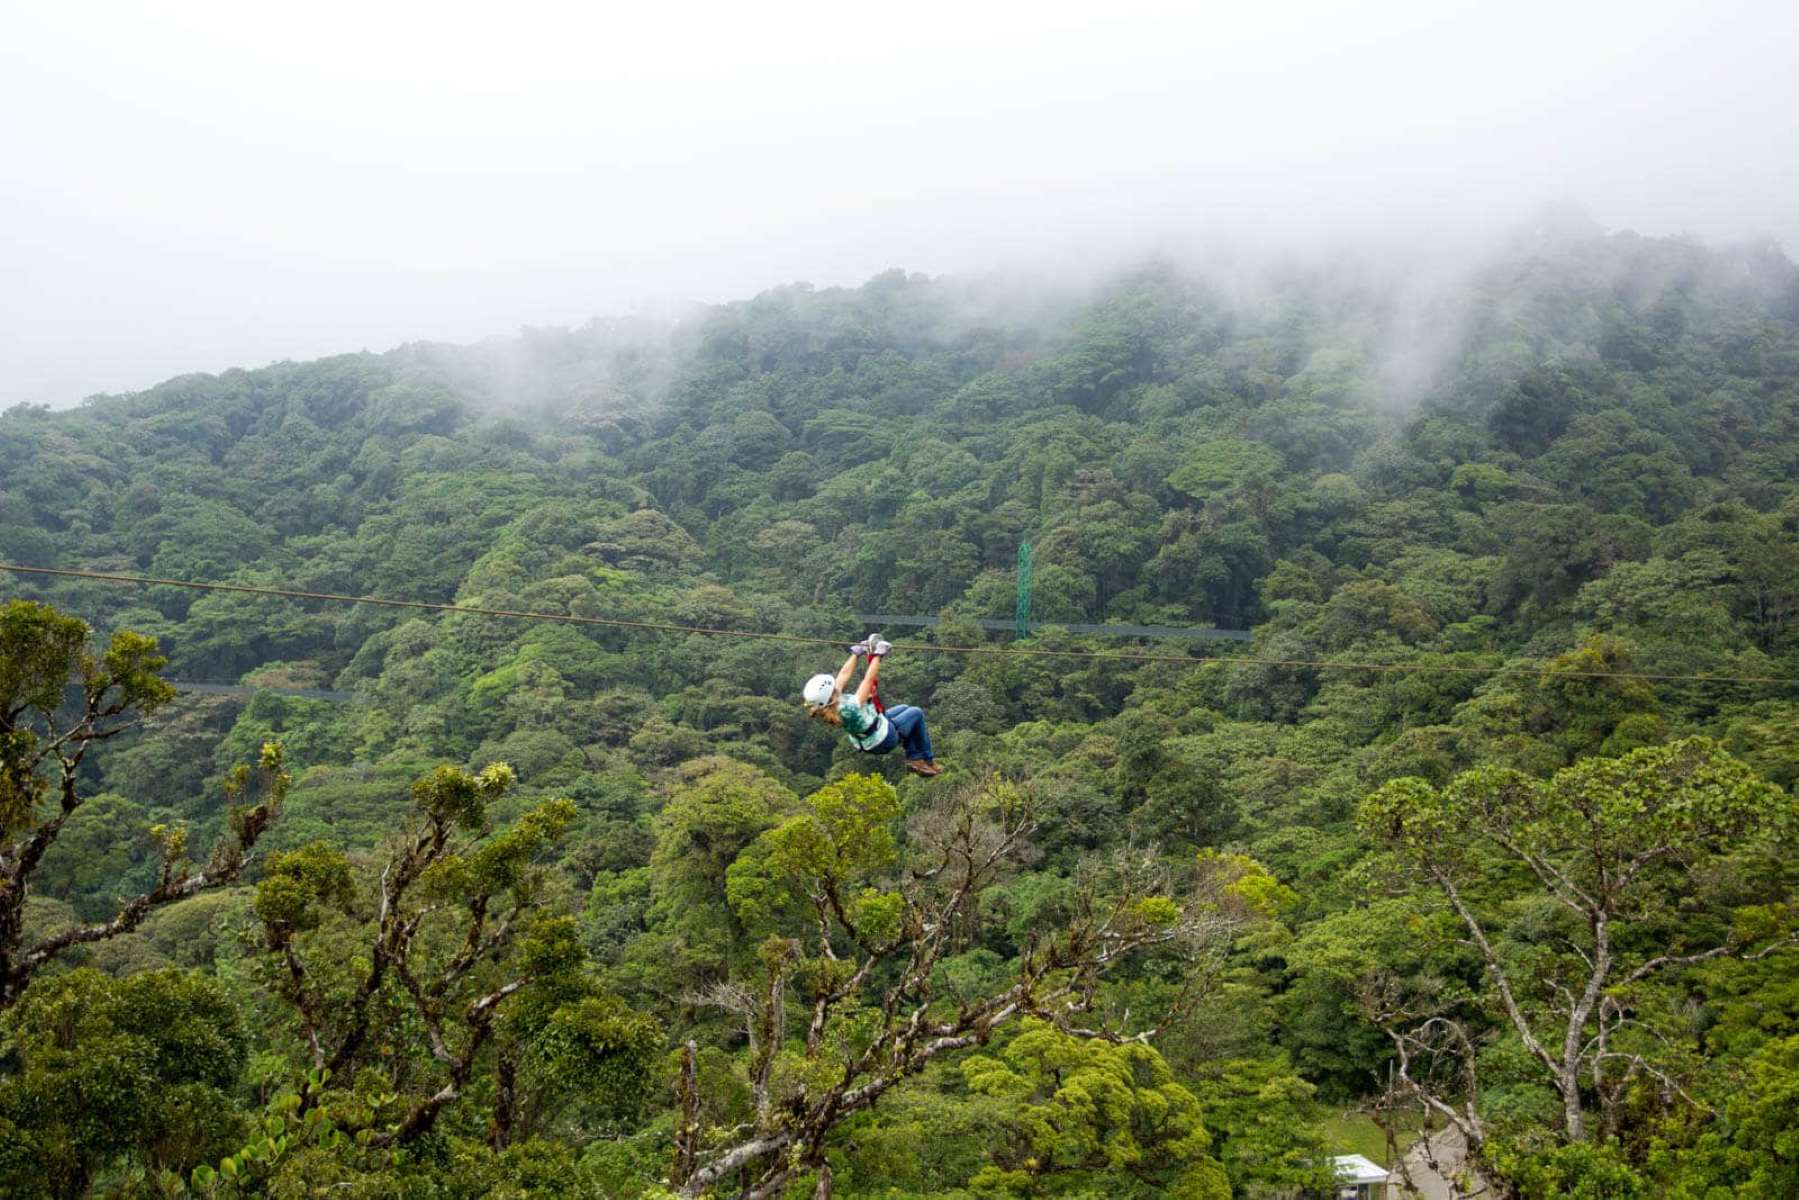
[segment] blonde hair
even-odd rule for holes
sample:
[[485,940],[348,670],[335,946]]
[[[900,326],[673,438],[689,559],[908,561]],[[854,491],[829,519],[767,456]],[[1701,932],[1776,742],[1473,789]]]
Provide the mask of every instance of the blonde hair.
[[809,705],[808,710],[811,717],[833,726],[841,726],[841,717],[836,707],[830,703],[821,705]]

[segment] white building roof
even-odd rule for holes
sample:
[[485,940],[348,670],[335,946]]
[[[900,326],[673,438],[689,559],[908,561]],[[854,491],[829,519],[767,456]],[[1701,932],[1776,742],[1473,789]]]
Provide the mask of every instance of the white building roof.
[[1384,1183],[1389,1180],[1390,1173],[1364,1156],[1353,1154],[1333,1157],[1333,1164],[1337,1175],[1342,1182],[1354,1184],[1367,1184]]

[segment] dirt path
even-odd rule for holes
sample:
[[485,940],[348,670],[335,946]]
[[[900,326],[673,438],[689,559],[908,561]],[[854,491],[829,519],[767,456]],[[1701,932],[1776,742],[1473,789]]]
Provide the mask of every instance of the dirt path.
[[[1484,1188],[1473,1193],[1462,1192],[1444,1176],[1454,1173],[1461,1165],[1466,1152],[1462,1140],[1454,1129],[1446,1129],[1434,1133],[1414,1145],[1404,1156],[1406,1166],[1415,1187],[1413,1191],[1406,1191],[1396,1171],[1390,1191],[1395,1196],[1411,1196],[1426,1200],[1465,1200],[1469,1197],[1486,1195]],[[1442,1173],[1432,1170],[1427,1160],[1425,1150],[1427,1141]]]

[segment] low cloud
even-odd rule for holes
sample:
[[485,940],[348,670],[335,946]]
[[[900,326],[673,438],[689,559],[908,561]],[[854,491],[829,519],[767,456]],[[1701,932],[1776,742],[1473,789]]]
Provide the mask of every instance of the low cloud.
[[[1414,282],[1471,259],[1467,250],[1550,200],[1572,196],[1608,228],[1799,241],[1799,75],[1790,70],[1799,12],[1791,5],[1389,3],[1378,10],[1302,2],[1234,12],[1171,3],[920,5],[903,22],[809,2],[768,11],[685,3],[620,16],[615,7],[525,2],[499,17],[483,5],[318,3],[300,21],[258,8],[196,0],[177,12],[18,5],[0,20],[0,317],[0,402],[69,403],[90,392],[142,387],[171,374],[430,340],[456,341],[741,298],[786,280],[852,286],[891,266],[933,274],[1047,274],[1064,290],[1151,253],[1223,247],[1241,254],[1398,261]],[[1417,387],[1415,349],[1440,331],[1439,313],[1422,298],[1389,360],[1396,387]]]

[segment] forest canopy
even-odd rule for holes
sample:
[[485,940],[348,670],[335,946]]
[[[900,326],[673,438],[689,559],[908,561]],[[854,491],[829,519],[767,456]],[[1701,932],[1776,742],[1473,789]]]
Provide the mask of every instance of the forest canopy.
[[[0,1193],[25,1197],[1289,1196],[1331,1184],[1331,1156],[1362,1152],[1528,1197],[1799,1195],[1799,868],[1799,270],[1771,245],[1720,247],[1556,225],[1522,233],[1473,277],[1424,347],[1401,286],[1355,264],[1289,265],[1246,288],[1168,263],[1147,263],[1088,295],[1015,307],[997,286],[889,272],[851,290],[790,285],[665,324],[630,321],[187,377],[58,412],[21,405],[0,416],[0,562],[855,642],[862,613],[938,618],[896,642],[1009,648],[1020,543],[1032,546],[1033,650],[1151,653],[1156,660],[895,651],[881,693],[925,708],[945,774],[930,780],[857,752],[798,703],[801,682],[842,662],[837,647],[0,574]],[[1090,623],[1230,628],[1250,641],[1136,640],[1069,630]]]

